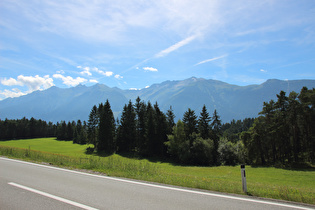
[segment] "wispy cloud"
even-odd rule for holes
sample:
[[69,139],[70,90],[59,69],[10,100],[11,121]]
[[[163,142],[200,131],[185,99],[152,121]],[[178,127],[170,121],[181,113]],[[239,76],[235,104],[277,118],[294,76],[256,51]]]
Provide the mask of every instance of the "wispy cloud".
[[194,65],[195,66],[209,62],[210,62],[224,58],[228,56],[228,54],[224,54],[224,55],[212,58],[205,60],[202,61]]
[[158,69],[151,67],[144,67],[143,70],[147,71],[158,72]]
[[192,36],[191,36],[185,39],[180,41],[173,45],[161,51],[154,56],[154,57],[159,58],[159,57],[163,57],[176,50],[188,44],[192,41],[196,39],[197,37],[198,36],[194,35]]

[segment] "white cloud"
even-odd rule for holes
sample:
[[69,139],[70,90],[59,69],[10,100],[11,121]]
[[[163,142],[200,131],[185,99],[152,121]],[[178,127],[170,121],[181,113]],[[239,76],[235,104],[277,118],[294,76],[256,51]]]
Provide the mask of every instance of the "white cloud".
[[105,71],[105,72],[101,70],[100,71],[97,67],[93,67],[95,68],[92,68],[92,70],[102,75],[109,77],[113,75],[113,72],[109,71]]
[[89,82],[92,83],[98,83],[98,81],[94,79],[90,79]]
[[113,72],[109,71],[107,71],[100,74],[104,74],[102,75],[109,77],[113,75]]
[[1,80],[1,82],[2,84],[8,86],[12,86],[17,85],[22,86],[22,83],[13,78],[5,79],[7,78]]
[[150,67],[145,67],[143,68],[146,72],[147,71],[157,72],[158,70],[156,68]]
[[147,86],[144,88],[149,88],[151,86]]
[[11,89],[13,90],[9,90],[5,89],[4,91],[0,91],[0,95],[5,96],[0,98],[3,99],[10,97],[11,98],[18,97],[24,95],[28,94],[27,93],[23,93],[23,92],[16,88]]
[[70,76],[66,76],[66,77],[60,74],[54,74],[53,77],[59,79],[60,79],[64,82],[62,83],[68,86],[75,86],[79,84],[87,81],[87,79],[79,77],[75,78],[75,79]]
[[129,90],[139,90],[136,88],[129,88]]
[[260,72],[266,73],[267,71],[268,70],[260,69]]
[[4,96],[4,98],[11,97],[18,97],[32,92],[38,90],[44,90],[49,88],[52,86],[54,86],[53,79],[48,76],[50,75],[47,75],[43,77],[41,77],[37,75],[35,77],[31,76],[18,75],[17,79],[12,78],[6,79],[7,78],[1,79],[1,84],[7,86],[25,86],[29,89],[28,90],[23,92],[17,88],[14,88],[10,90],[5,89],[4,91],[0,91],[0,95]]
[[118,74],[117,73],[114,77],[117,79],[122,79],[124,77],[122,76]]
[[84,75],[87,74],[85,75],[90,76],[93,74],[90,72],[90,68],[88,67],[83,68],[83,71],[80,72],[80,74]]
[[114,73],[110,71],[103,71],[96,67],[90,68],[92,67],[87,67],[77,66],[77,68],[82,69],[84,70],[80,72],[80,74],[89,76],[93,76],[92,75],[91,71],[96,72],[99,74],[103,75],[104,76],[109,77],[113,75]]
[[156,58],[163,57],[176,50],[188,44],[192,41],[196,39],[197,37],[198,36],[194,35],[192,36],[191,36],[171,46],[161,51],[155,55]]
[[195,66],[209,62],[214,61],[220,59],[221,59],[228,56],[228,54],[226,54],[221,56],[220,56],[208,59],[200,62],[196,64],[195,65]]
[[10,86],[24,86],[28,87],[28,92],[32,92],[36,90],[41,90],[46,89],[52,86],[54,86],[53,79],[49,77],[49,75],[43,76],[45,77],[41,77],[38,75],[34,76],[36,77],[30,76],[19,75],[17,78],[17,79],[12,78],[6,79],[6,78],[1,80],[1,82],[3,85]]

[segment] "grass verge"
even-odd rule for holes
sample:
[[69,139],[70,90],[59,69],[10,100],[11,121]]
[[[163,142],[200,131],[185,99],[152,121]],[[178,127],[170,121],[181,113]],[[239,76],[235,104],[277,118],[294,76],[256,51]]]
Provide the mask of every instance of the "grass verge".
[[[71,168],[92,170],[112,176],[123,177],[155,182],[180,186],[194,188],[230,193],[243,194],[241,184],[240,166],[200,167],[180,166],[169,163],[157,162],[151,162],[145,159],[135,159],[123,157],[116,154],[106,157],[102,157],[94,155],[88,155],[84,153],[87,145],[78,145],[71,142],[57,141],[53,138],[45,138],[41,139],[17,140],[0,142],[0,155],[8,157],[32,161],[49,163],[53,165]],[[315,170],[288,170],[269,167],[268,168],[247,166],[246,169],[248,191],[250,195],[261,197],[286,200],[311,204],[315,204]]]

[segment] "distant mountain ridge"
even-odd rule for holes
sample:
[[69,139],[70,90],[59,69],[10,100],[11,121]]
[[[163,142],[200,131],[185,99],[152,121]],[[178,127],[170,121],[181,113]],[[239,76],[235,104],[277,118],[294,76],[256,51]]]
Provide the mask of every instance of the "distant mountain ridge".
[[16,119],[25,117],[29,118],[33,117],[39,119],[55,122],[63,120],[67,121],[78,120],[87,120],[90,111],[93,106],[105,101],[108,99],[116,118],[120,114],[125,104],[131,99],[133,103],[138,96],[146,102],[150,101],[155,104],[156,100],[164,113],[171,105],[177,119],[181,119],[185,111],[190,108],[196,111],[198,116],[204,103],[211,115],[216,108],[223,122],[228,122],[233,119],[243,119],[247,117],[257,117],[262,108],[264,101],[276,100],[276,95],[282,90],[288,93],[292,91],[299,92],[303,86],[310,88],[315,88],[315,80],[290,80],[286,81],[273,79],[267,81],[259,85],[239,86],[230,84],[215,80],[192,77],[186,80],[174,81],[166,81],[158,84],[154,84],[148,88],[137,90],[122,90],[116,87],[112,88],[102,84],[98,84],[89,87],[82,85],[65,89],[54,86],[44,91],[36,91],[27,95],[16,98],[10,98],[0,101],[0,119]]

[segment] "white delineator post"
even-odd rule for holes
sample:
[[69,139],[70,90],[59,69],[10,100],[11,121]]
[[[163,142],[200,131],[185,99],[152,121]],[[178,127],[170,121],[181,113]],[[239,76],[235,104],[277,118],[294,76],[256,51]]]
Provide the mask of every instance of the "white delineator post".
[[242,183],[242,188],[244,193],[247,193],[247,189],[246,178],[245,169],[245,165],[243,164],[241,165],[241,169]]

